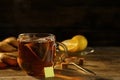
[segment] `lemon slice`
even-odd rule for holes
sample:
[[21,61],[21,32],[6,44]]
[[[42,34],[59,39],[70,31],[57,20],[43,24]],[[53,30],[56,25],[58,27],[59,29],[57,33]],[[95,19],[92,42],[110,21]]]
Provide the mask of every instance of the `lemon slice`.
[[[62,41],[63,44],[66,45],[67,48],[69,52],[75,52],[78,48],[78,41],[76,40],[69,39],[67,40]],[[61,48],[60,46],[60,50],[63,50],[62,46]]]

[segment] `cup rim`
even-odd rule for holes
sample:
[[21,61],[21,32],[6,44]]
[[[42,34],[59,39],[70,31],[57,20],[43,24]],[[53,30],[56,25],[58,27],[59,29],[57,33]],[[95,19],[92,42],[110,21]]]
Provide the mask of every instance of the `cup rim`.
[[17,36],[26,35],[35,35],[33,34],[43,35],[43,37],[54,36],[56,36],[54,34],[50,33],[21,33]]
[[26,34],[24,35],[35,34],[44,34],[50,36],[54,36],[54,34],[50,33],[40,33],[34,32],[36,33],[33,32],[29,33],[31,32],[27,33],[21,33],[18,35]]
[[[22,33],[18,35],[18,38],[17,38],[18,41],[19,39],[22,40],[22,39],[19,38],[26,37],[26,36],[30,36],[28,38],[30,38],[30,37],[33,38],[34,37],[34,38],[49,38],[49,39],[52,38],[52,40],[54,39],[55,40],[55,35],[51,33]],[[27,39],[27,38],[26,39]]]

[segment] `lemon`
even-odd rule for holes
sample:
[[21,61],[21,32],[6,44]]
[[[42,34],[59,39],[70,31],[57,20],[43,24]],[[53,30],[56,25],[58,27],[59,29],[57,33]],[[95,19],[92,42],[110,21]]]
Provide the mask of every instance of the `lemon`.
[[[75,52],[84,50],[87,46],[88,42],[85,36],[81,35],[76,35],[74,36],[70,39],[65,40],[60,43],[64,43],[62,44],[66,45],[67,48],[69,52],[74,53]],[[59,46],[60,50],[64,50],[62,49],[64,48],[60,47]]]
[[81,51],[85,49],[87,47],[88,43],[88,41],[86,37],[82,35],[76,35],[74,36],[73,36],[72,40],[78,40],[78,50],[76,51]]

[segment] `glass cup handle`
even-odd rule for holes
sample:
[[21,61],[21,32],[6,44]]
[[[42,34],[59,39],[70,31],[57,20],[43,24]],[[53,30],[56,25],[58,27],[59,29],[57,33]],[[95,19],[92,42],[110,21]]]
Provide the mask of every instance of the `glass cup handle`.
[[[57,53],[55,54],[60,54],[58,58],[59,58],[59,62],[64,62],[65,58],[68,57],[68,50],[66,46],[67,45],[62,44],[64,43],[56,42],[57,45],[56,50]],[[59,48],[59,46],[63,47],[64,51],[61,51]]]

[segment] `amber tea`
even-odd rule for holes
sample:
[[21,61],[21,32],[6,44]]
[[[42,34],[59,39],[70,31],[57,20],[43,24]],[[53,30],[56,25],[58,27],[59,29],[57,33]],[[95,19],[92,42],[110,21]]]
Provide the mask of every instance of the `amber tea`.
[[26,71],[27,73],[27,74],[38,77],[44,77],[44,67],[49,67],[54,65],[55,51],[56,51],[55,48],[55,42],[54,40],[50,38],[50,40],[48,37],[42,38],[39,39],[39,38],[30,39],[22,37],[23,38],[18,39],[19,46],[19,50],[18,63],[22,69]]

